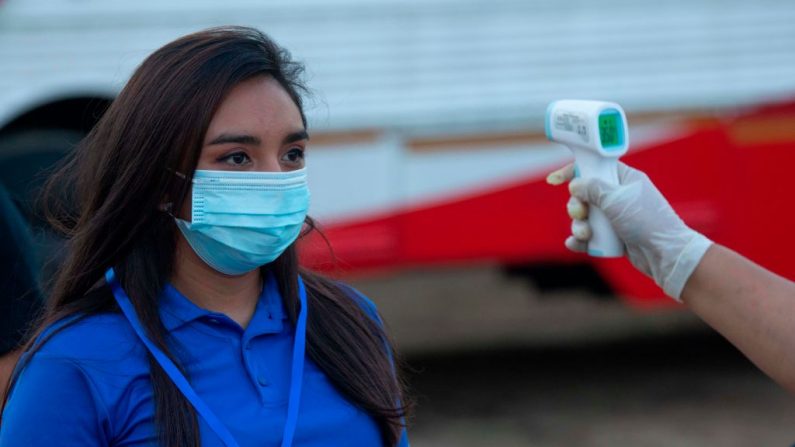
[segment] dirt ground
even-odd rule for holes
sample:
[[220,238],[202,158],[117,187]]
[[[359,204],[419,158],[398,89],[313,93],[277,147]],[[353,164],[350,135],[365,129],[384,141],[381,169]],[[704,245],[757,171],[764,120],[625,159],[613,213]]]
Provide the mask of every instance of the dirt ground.
[[416,369],[411,380],[417,400],[417,414],[410,433],[413,446],[472,446],[648,446],[723,446],[792,446],[795,442],[795,400],[762,374],[721,338],[711,333],[700,331],[679,336],[567,348],[472,352],[453,355],[439,354],[410,358],[410,365]]
[[539,446],[681,446],[795,446],[795,400],[755,368],[739,352],[686,311],[679,309],[641,313],[616,300],[597,299],[583,292],[539,293],[521,281],[506,279],[497,270],[477,269],[411,273],[395,277],[351,282],[376,302],[398,347],[413,370],[409,376],[418,407],[409,433],[413,447]]

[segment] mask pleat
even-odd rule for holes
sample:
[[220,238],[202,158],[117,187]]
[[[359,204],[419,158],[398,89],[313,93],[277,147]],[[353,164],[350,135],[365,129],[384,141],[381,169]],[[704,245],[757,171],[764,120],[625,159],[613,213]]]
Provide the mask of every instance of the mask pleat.
[[218,271],[228,274],[241,274],[268,263],[280,255],[297,237],[300,232],[308,210],[310,196],[306,179],[306,171],[302,170],[287,172],[237,172],[197,170],[194,174],[192,201],[192,223],[177,218],[177,225],[193,249],[203,260]]

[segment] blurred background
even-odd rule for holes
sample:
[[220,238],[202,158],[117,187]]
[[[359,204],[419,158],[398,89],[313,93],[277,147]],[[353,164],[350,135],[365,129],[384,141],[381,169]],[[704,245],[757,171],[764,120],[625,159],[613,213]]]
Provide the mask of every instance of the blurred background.
[[543,1],[537,0],[171,0],[0,0],[0,182],[36,236],[35,257],[42,259],[58,251],[59,243],[32,212],[33,197],[45,171],[88,132],[143,57],[174,38],[212,25],[252,25],[269,34],[306,65],[311,143],[309,154],[311,209],[334,251],[317,234],[300,242],[303,263],[349,282],[376,301],[410,370],[408,376],[419,405],[409,436],[415,446],[793,445],[795,402],[702,323],[669,300],[625,260],[596,260],[567,252],[562,243],[569,231],[565,189],[546,186],[544,176],[572,159],[568,150],[545,140],[543,126],[546,104],[559,98],[600,99],[619,102],[628,113],[631,148],[624,161],[647,171],[689,225],[782,275],[795,279],[791,230],[793,220],[791,168],[795,159],[795,2],[784,0]]

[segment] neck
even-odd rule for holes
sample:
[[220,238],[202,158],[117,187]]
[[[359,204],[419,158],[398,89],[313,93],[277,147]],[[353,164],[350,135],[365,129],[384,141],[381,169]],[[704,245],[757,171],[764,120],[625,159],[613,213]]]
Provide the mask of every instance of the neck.
[[12,374],[13,370],[17,363],[21,354],[21,350],[15,350],[17,351],[12,351],[0,356],[0,403],[3,402],[4,398],[5,387]]
[[215,270],[198,257],[180,233],[177,245],[174,268],[171,280],[171,284],[185,296],[198,306],[214,312],[223,313],[245,328],[251,319],[262,289],[262,280],[259,268],[237,276],[223,274]]

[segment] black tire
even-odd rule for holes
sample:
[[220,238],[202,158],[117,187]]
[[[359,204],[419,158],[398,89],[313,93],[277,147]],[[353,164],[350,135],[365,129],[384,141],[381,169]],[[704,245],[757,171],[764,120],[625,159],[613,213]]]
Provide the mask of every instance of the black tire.
[[38,271],[33,254],[34,241],[29,226],[10,197],[0,184],[0,291],[0,356],[15,348],[21,341],[27,328],[35,317],[41,306],[40,288],[36,279]]
[[36,202],[41,188],[49,172],[70,152],[83,136],[80,132],[63,129],[33,129],[0,136],[0,190],[4,189],[1,207],[5,226],[0,226],[0,250],[0,258],[9,268],[0,269],[0,282],[7,293],[0,294],[0,308],[3,314],[0,335],[0,353],[14,346],[20,339],[23,329],[28,327],[40,310],[42,292],[63,256],[63,238],[55,234],[44,220],[40,212],[36,212]]
[[34,207],[37,196],[49,172],[84,136],[82,132],[68,129],[31,129],[0,136],[0,180],[11,197],[26,217],[34,228],[46,228],[46,225],[34,211]]

